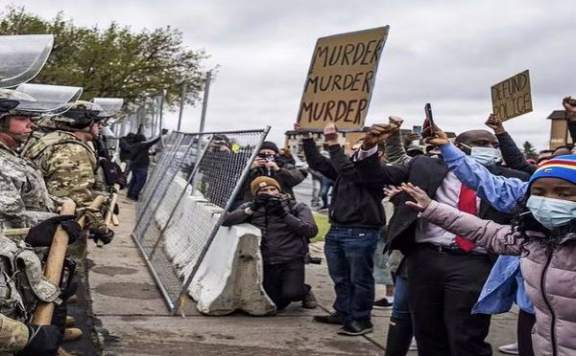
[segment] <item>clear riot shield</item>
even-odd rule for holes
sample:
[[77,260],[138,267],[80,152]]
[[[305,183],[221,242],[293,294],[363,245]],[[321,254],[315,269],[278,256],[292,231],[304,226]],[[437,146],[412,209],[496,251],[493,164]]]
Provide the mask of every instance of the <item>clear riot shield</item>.
[[37,84],[29,84],[28,83],[19,85],[16,89],[18,92],[26,94],[34,98],[36,101],[21,101],[17,108],[19,110],[41,113],[47,115],[59,115],[67,111],[70,107],[69,103],[76,102],[82,94],[83,90],[81,87],[66,86]]
[[98,97],[92,99],[92,102],[101,106],[103,110],[99,116],[104,117],[111,117],[117,115],[121,110],[124,103],[124,99],[120,98],[112,98]]
[[37,75],[44,65],[52,49],[54,39],[53,35],[15,35],[11,36],[0,36],[0,88],[6,88],[13,87],[26,82],[32,79]]

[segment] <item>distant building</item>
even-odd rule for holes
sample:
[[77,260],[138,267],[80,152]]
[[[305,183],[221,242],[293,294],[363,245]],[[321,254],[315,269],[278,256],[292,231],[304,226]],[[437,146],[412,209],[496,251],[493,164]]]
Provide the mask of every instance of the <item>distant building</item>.
[[567,121],[567,116],[565,110],[555,110],[546,118],[551,120],[551,126],[549,146],[550,149],[554,149],[560,146],[573,143],[570,136],[568,132]]

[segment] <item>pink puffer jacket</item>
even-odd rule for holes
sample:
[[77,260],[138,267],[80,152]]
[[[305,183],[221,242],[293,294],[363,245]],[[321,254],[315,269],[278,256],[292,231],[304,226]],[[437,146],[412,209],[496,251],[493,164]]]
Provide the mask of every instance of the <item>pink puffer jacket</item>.
[[506,255],[521,255],[521,270],[525,280],[526,290],[535,307],[536,323],[533,333],[533,343],[535,354],[545,356],[576,356],[576,234],[570,234],[555,243],[546,242],[546,236],[533,232],[532,237],[540,237],[541,241],[531,239],[529,243],[521,247],[522,239],[516,238],[511,226],[500,225],[462,212],[452,207],[433,201],[421,215],[422,217],[439,226],[458,235],[463,236],[494,253]]

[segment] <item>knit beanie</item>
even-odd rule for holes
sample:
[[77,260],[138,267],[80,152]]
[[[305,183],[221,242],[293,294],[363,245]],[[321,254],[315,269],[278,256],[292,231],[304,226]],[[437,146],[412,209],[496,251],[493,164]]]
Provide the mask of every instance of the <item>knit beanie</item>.
[[250,187],[252,195],[256,195],[260,189],[270,186],[274,186],[275,187],[280,191],[281,191],[280,184],[274,179],[270,177],[266,176],[260,176],[256,178],[251,182]]
[[274,143],[270,141],[264,141],[261,146],[260,149],[260,150],[264,149],[268,149],[273,150],[277,155],[279,152],[278,146]]
[[576,184],[576,154],[569,155],[564,155],[555,157],[540,164],[538,168],[530,178],[530,185],[536,180],[542,178],[557,178],[562,179],[571,183]]

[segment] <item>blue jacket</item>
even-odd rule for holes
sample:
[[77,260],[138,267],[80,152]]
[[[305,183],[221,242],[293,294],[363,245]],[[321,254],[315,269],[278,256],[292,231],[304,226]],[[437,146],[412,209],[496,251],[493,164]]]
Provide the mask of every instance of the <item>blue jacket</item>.
[[[528,187],[528,183],[516,178],[508,178],[492,175],[485,167],[466,155],[452,144],[441,145],[443,160],[459,179],[469,187],[475,189],[478,196],[488,201],[495,209],[505,213],[510,213],[525,196]],[[478,301],[474,307],[471,313],[497,314],[509,311],[514,301],[522,310],[534,314],[533,306],[526,293],[520,269],[520,256],[500,256],[493,267],[489,276],[485,283]]]

